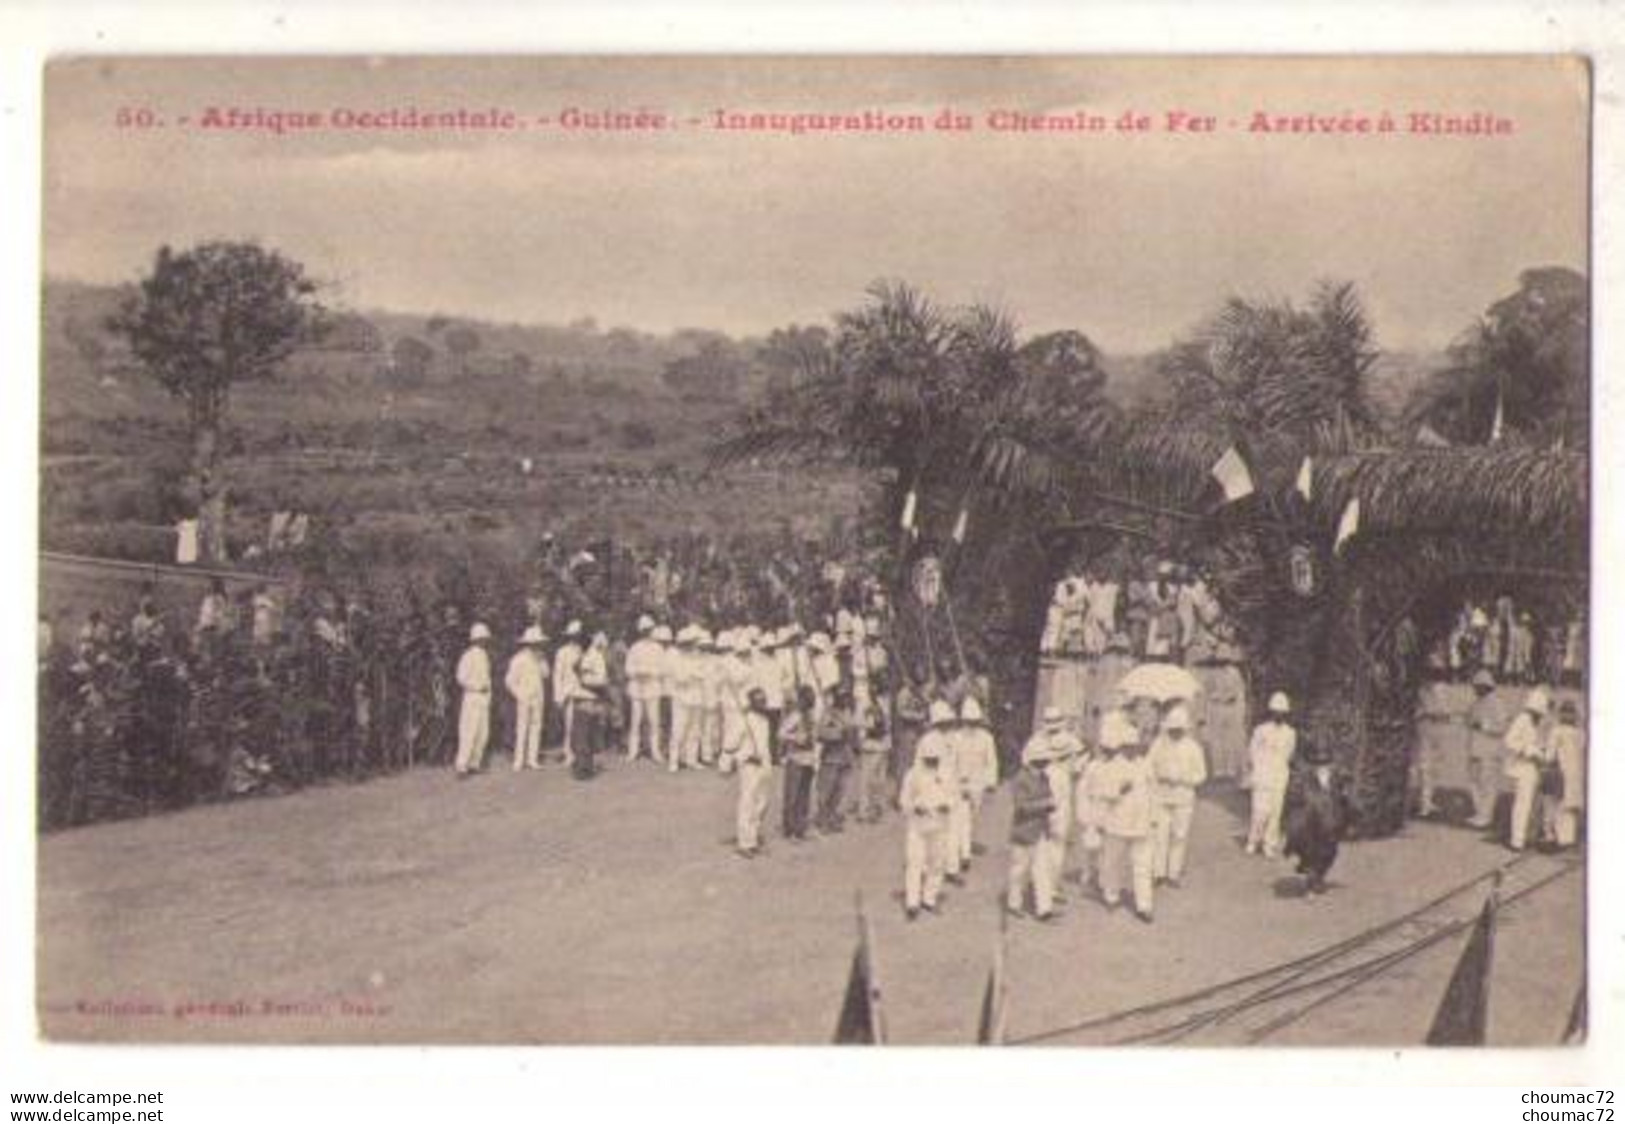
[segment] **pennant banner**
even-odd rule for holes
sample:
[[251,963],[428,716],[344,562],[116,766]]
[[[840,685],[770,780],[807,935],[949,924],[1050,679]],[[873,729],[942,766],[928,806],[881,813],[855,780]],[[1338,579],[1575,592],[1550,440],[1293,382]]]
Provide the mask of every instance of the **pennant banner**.
[[1586,1038],[1588,1018],[1586,988],[1584,981],[1582,980],[1574,999],[1561,1041],[1562,1045],[1576,1045],[1583,1044]]
[[1349,501],[1339,518],[1334,545],[1334,553],[1340,552],[1344,546],[1358,531],[1360,523],[1360,505],[1358,497]]
[[885,1044],[885,1031],[880,988],[874,973],[869,928],[860,903],[858,917],[859,934],[851,965],[848,981],[833,1038],[834,1044],[873,1045]]
[[982,1045],[1003,1045],[1005,1041],[1005,1011],[1006,1001],[1005,978],[1005,922],[1001,914],[999,940],[995,947],[994,957],[985,988],[978,1021],[977,1044]]
[[1492,891],[1475,923],[1438,1007],[1426,1040],[1429,1045],[1459,1046],[1484,1044],[1487,1021],[1487,1006],[1490,970],[1492,965],[1496,904],[1496,894]]

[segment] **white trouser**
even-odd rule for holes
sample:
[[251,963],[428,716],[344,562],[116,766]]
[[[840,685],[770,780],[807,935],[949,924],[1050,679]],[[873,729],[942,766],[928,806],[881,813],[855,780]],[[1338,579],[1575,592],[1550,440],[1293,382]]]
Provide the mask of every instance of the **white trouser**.
[[709,765],[717,761],[720,753],[721,737],[721,710],[715,703],[702,707],[700,717],[699,756],[702,762]]
[[1055,887],[1050,864],[1045,857],[1043,840],[1035,844],[1011,844],[1011,861],[1007,891],[1007,907],[1018,911],[1024,908],[1026,891],[1029,884],[1032,888],[1035,912],[1041,917],[1053,912]]
[[1574,846],[1578,839],[1579,809],[1569,806],[1564,806],[1560,798],[1548,798],[1556,805],[1547,812],[1552,824],[1551,831],[1558,845],[1565,848]]
[[917,909],[923,904],[934,908],[940,894],[944,873],[945,831],[939,823],[923,828],[911,822],[906,832],[905,847],[905,905],[909,910]]
[[573,735],[575,699],[565,699],[562,704],[563,735],[562,748],[564,760],[568,764],[574,762]]
[[456,772],[463,773],[479,768],[483,762],[483,757],[489,735],[490,694],[486,693],[464,692],[459,715],[458,738],[458,750],[455,766]]
[[626,755],[629,760],[638,758],[643,751],[644,736],[646,732],[652,758],[659,762],[665,755],[662,738],[658,698],[632,698],[630,702],[630,711]]
[[738,765],[739,785],[736,813],[736,839],[739,850],[755,850],[761,845],[761,826],[767,809],[772,767],[756,762],[751,762]]
[[1104,835],[1100,882],[1103,898],[1108,905],[1116,905],[1121,898],[1125,865],[1129,869],[1136,909],[1148,913],[1153,909],[1152,851],[1151,839],[1146,836],[1127,837],[1108,833]]
[[946,863],[949,871],[957,873],[972,859],[973,810],[968,799],[962,795],[951,803],[948,821],[948,834]]
[[1285,792],[1284,787],[1255,785],[1252,792],[1251,819],[1247,843],[1247,851],[1257,851],[1261,846],[1267,855],[1278,856],[1282,849],[1281,826]]
[[1178,880],[1183,876],[1186,861],[1187,845],[1195,808],[1194,802],[1159,803],[1154,808],[1153,829],[1152,872],[1154,878]]
[[1502,769],[1498,761],[1490,757],[1471,757],[1468,762],[1468,778],[1474,804],[1473,814],[1469,822],[1474,826],[1486,827],[1491,823],[1501,786]]
[[699,748],[701,729],[702,708],[697,704],[689,702],[673,702],[673,731],[669,754],[669,769],[674,772],[682,765],[697,767],[699,760]]
[[540,768],[540,752],[544,713],[544,700],[540,696],[516,699],[515,739],[513,753],[513,766],[516,771],[525,767]]
[[1514,792],[1508,845],[1514,850],[1521,850],[1525,847],[1532,826],[1539,781],[1539,769],[1533,762],[1517,762],[1508,771],[1514,785]]

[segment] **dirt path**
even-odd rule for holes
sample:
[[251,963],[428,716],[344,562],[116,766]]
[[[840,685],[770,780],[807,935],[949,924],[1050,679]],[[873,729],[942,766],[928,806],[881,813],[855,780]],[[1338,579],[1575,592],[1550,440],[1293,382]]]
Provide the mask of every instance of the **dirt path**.
[[[889,1025],[896,1042],[970,1042],[997,924],[1008,810],[996,800],[980,831],[990,850],[941,916],[906,924],[894,899],[902,860],[897,821],[795,846],[774,842],[767,857],[744,862],[730,852],[733,785],[707,773],[672,777],[648,764],[618,767],[588,786],[573,783],[558,769],[515,776],[502,769],[461,785],[444,772],[421,771],[373,782],[80,830],[43,839],[40,858],[39,996],[45,1032],[65,1039],[482,1042],[824,1042],[831,1031],[852,948],[854,891],[870,904]],[[1364,929],[1504,860],[1505,851],[1464,831],[1422,824],[1397,839],[1345,847],[1330,894],[1313,902],[1286,895],[1288,868],[1238,852],[1236,800],[1208,799],[1199,811],[1187,885],[1161,894],[1153,927],[1077,900],[1059,925],[1015,924],[1010,936],[1010,1035],[1019,1036],[1202,986],[1301,954]],[[1531,898],[1499,940],[1491,1035],[1497,1043],[1550,1043],[1562,1026],[1582,967],[1581,879],[1565,891]],[[1293,1042],[1402,1044],[1424,1031],[1458,946],[1451,941],[1390,995],[1378,988],[1294,1029]]]

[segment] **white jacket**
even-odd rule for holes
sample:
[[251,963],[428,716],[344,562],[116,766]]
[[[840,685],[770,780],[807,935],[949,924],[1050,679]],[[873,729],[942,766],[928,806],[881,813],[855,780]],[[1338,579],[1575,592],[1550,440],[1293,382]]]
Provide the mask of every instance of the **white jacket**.
[[1195,801],[1196,790],[1207,778],[1207,770],[1203,748],[1196,739],[1187,735],[1176,740],[1160,733],[1151,744],[1148,755],[1157,788],[1157,799],[1164,805],[1192,805]]
[[659,642],[648,637],[641,637],[628,648],[625,663],[627,682],[627,694],[630,699],[646,701],[659,698],[660,692],[660,682],[664,661],[664,649]]
[[536,701],[542,699],[544,685],[547,673],[545,664],[540,654],[526,649],[522,649],[511,656],[505,678],[505,685],[511,696],[520,701]]
[[1257,789],[1283,792],[1289,783],[1290,764],[1296,749],[1297,734],[1296,729],[1285,723],[1263,722],[1254,728],[1248,747],[1252,786]]
[[464,692],[475,693],[489,693],[491,686],[491,672],[489,655],[482,647],[470,646],[460,657],[456,670],[456,680],[458,685]]
[[552,678],[555,699],[560,702],[567,702],[585,695],[579,686],[578,670],[583,652],[581,647],[573,641],[561,646],[555,653]]

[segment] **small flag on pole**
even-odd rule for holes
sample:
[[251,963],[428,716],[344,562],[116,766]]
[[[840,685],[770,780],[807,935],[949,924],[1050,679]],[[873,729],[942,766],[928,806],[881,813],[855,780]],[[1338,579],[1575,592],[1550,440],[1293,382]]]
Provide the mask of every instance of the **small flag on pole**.
[[1313,474],[1312,459],[1306,456],[1301,463],[1296,480],[1296,489],[1305,501],[1312,500],[1312,482]]
[[1473,927],[1438,1007],[1426,1039],[1428,1046],[1484,1045],[1487,1022],[1487,1005],[1500,875],[1497,871],[1496,880]]
[[962,507],[959,512],[952,531],[952,539],[954,543],[963,545],[968,526],[968,507]]
[[1347,541],[1357,533],[1360,523],[1360,504],[1358,498],[1354,498],[1347,503],[1339,519],[1333,548],[1334,554],[1339,553]]
[[915,533],[915,521],[917,498],[915,490],[911,488],[905,498],[900,522],[901,528],[911,534]]
[[885,1043],[885,1028],[880,988],[874,970],[870,931],[860,895],[857,902],[858,940],[853,957],[848,981],[833,1038],[835,1044],[879,1045]]
[[1235,502],[1253,493],[1254,485],[1250,469],[1238,449],[1232,445],[1212,467],[1211,473],[1221,486],[1228,502]]
[[978,1024],[977,1041],[979,1045],[1003,1045],[1005,1041],[1005,1015],[1006,1005],[1005,968],[1006,924],[1004,914],[1001,909],[998,936],[994,952],[994,957],[985,988]]

